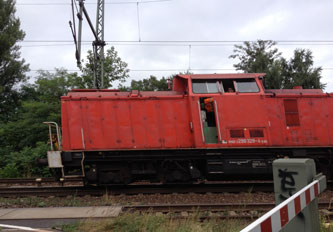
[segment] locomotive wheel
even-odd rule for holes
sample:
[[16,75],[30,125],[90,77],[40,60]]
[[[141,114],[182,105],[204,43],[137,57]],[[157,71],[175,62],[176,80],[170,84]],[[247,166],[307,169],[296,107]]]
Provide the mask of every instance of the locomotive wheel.
[[109,170],[99,170],[98,175],[98,183],[103,184],[129,184],[131,181],[132,180],[129,168],[124,167],[124,168]]
[[159,173],[160,179],[163,183],[183,183],[188,182],[191,180],[191,176],[187,167],[179,162],[177,161],[166,161],[162,163],[161,172]]

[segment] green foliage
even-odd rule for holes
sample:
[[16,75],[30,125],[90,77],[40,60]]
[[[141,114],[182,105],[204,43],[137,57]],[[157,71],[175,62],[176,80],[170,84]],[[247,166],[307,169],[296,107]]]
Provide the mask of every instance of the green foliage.
[[0,170],[0,177],[3,178],[15,178],[20,176],[19,170],[18,169],[14,163],[9,163],[1,169]]
[[3,167],[0,172],[0,177],[21,177],[44,176],[49,176],[50,174],[47,168],[41,168],[36,165],[36,159],[41,158],[46,156],[47,148],[46,142],[48,137],[48,131],[47,126],[42,123],[46,121],[56,121],[59,125],[61,116],[60,111],[60,96],[64,95],[68,91],[66,75],[61,75],[62,71],[57,71],[54,77],[50,73],[40,72],[40,76],[37,79],[35,84],[22,86],[22,95],[26,100],[21,101],[21,105],[17,110],[15,117],[12,117],[7,123],[3,123],[0,130],[0,165]]
[[[38,168],[35,160],[46,156],[47,148],[46,142],[48,139],[48,127],[42,122],[51,121],[57,122],[60,126],[61,116],[61,107],[60,100],[61,96],[65,96],[72,89],[91,87],[93,77],[88,75],[88,70],[82,77],[75,73],[69,73],[63,69],[56,69],[54,73],[43,71],[39,71],[35,83],[22,85],[17,99],[21,98],[19,104],[15,107],[15,112],[5,121],[0,121],[0,164],[1,166],[0,177],[21,177],[44,176],[50,175],[48,168]],[[107,87],[111,86],[111,81],[118,80],[123,80],[128,74],[127,64],[121,61],[113,47],[107,53],[105,69],[106,69]]]
[[323,232],[333,232],[333,224],[330,219],[328,215],[324,216],[320,215],[320,231]]
[[36,93],[40,101],[52,103],[56,102],[59,103],[61,96],[66,96],[68,92],[72,89],[80,88],[82,85],[82,80],[77,73],[69,73],[63,69],[56,69],[54,74],[46,71],[39,71],[37,79],[35,83],[35,87]]
[[18,118],[16,120],[10,121],[6,124],[3,127],[0,131],[0,147],[10,147],[12,151],[19,151],[25,147],[34,147],[38,141],[46,141],[48,137],[48,132],[47,128],[42,122],[49,121],[54,121],[59,123],[60,119],[60,103],[56,104],[51,104],[46,102],[28,101],[22,103],[22,106],[19,110]]
[[301,86],[307,89],[322,89],[327,85],[320,82],[322,67],[313,68],[313,58],[311,50],[297,49],[294,52],[294,56],[288,61],[282,59],[283,66],[285,67],[283,70],[284,81],[283,86],[285,88],[291,88],[294,86]]
[[61,226],[61,230],[59,231],[68,232],[75,232],[77,231],[78,223],[74,223],[72,224],[65,224]]
[[[106,52],[104,63],[104,88],[108,88],[112,87],[112,82],[117,80],[121,82],[125,81],[125,79],[129,77],[129,69],[126,67],[128,66],[126,62],[122,61],[114,47],[109,48]],[[93,79],[93,73],[94,67],[93,60],[94,56],[91,50],[88,51],[87,61],[81,69],[82,73],[83,73],[81,82],[79,87],[83,89],[90,88],[94,88]]]
[[35,148],[29,147],[24,147],[21,151],[17,152],[11,152],[7,157],[3,157],[6,161],[4,167],[0,171],[0,177],[3,178],[32,177],[35,176],[50,176],[48,168],[41,168],[37,167],[36,163],[36,159],[46,157],[46,153],[48,149],[48,145],[46,143],[38,142]]
[[150,76],[150,78],[145,79],[137,81],[136,80],[132,80],[131,82],[131,86],[129,87],[127,87],[120,85],[118,88],[123,91],[137,90],[144,91],[167,91],[168,89],[168,81],[167,79],[163,77],[159,80],[154,76]]
[[20,95],[15,85],[27,79],[26,78],[25,73],[28,69],[28,65],[24,64],[24,59],[20,59],[19,47],[16,43],[23,40],[25,34],[20,28],[20,23],[19,19],[15,18],[15,0],[0,0],[0,70],[0,121],[6,122],[16,110],[19,104]]
[[242,70],[247,73],[266,73],[266,78],[264,79],[264,83],[266,88],[280,88],[281,86],[275,84],[280,84],[279,77],[271,74],[276,74],[276,69],[279,65],[274,62],[279,58],[281,54],[274,46],[276,43],[273,41],[268,40],[268,41],[259,40],[256,42],[247,42],[249,41],[244,42],[244,45],[235,45],[235,49],[233,50],[234,54],[229,57],[234,59],[237,58],[241,61],[233,66],[238,70]]
[[179,232],[190,232],[194,231],[199,232],[209,231],[234,232],[239,231],[247,225],[247,221],[227,220],[219,220],[213,218],[200,223],[200,219],[196,216],[190,216],[185,219],[178,219],[174,218],[169,215],[161,215],[145,214],[141,215],[133,213],[135,214],[127,214],[121,215],[115,218],[99,221],[98,222],[90,220],[80,223],[75,231],[104,232],[109,231],[126,232],[130,231],[131,232],[147,231],[162,232],[172,231]]
[[322,67],[313,68],[313,58],[311,50],[299,49],[294,50],[294,57],[287,61],[285,58],[281,57],[281,53],[274,46],[277,44],[273,41],[268,40],[268,41],[259,40],[256,42],[246,42],[242,45],[235,45],[234,54],[230,56],[230,58],[239,59],[239,63],[234,65],[237,70],[241,70],[247,73],[266,73],[264,80],[265,89],[289,89],[295,86],[301,86],[304,88],[324,88],[325,84],[320,83]]

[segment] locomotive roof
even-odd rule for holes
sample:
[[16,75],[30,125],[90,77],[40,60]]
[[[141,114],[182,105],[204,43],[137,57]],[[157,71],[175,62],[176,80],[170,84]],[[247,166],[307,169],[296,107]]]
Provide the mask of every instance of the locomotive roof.
[[81,97],[88,98],[113,97],[111,98],[118,97],[137,97],[135,96],[144,97],[160,97],[177,96],[181,96],[184,94],[174,91],[135,91],[135,90],[128,92],[122,92],[118,90],[103,89],[97,90],[99,89],[73,89],[66,95],[68,96],[63,96],[62,98],[72,97],[77,98],[83,98]]
[[265,73],[230,73],[228,74],[196,74],[182,75],[178,75],[176,76],[182,78],[187,79],[230,79],[228,78],[237,79],[263,77],[265,76]]

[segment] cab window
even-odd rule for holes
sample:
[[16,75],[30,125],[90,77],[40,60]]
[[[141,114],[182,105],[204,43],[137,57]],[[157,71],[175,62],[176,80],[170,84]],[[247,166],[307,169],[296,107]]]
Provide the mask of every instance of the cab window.
[[217,80],[197,80],[193,79],[192,82],[193,93],[217,93],[219,92],[218,87]]
[[221,80],[221,81],[223,88],[224,92],[228,93],[233,92],[235,92],[234,81],[233,79],[225,79]]
[[255,79],[253,78],[249,78],[245,79],[207,79],[204,80],[200,79],[192,79],[192,85],[193,93],[231,93],[235,92],[242,93],[257,93],[260,91]]
[[256,79],[238,79],[234,81],[236,82],[235,83],[237,92],[242,93],[252,93],[259,92],[259,88],[255,80]]

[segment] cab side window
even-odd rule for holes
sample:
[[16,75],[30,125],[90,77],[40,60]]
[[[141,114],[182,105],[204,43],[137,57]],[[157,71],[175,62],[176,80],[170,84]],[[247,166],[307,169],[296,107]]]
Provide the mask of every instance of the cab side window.
[[205,80],[199,79],[192,79],[192,85],[193,93],[231,93],[235,92],[240,93],[258,93],[260,90],[255,79],[253,78],[249,78],[245,79],[203,79]]
[[254,93],[259,92],[259,88],[255,80],[256,79],[237,79],[239,80],[235,80],[235,83],[237,92],[242,93]]
[[218,84],[217,80],[197,80],[193,79],[192,82],[193,93],[219,93]]
[[228,93],[233,92],[235,92],[234,80],[232,79],[225,79],[221,80],[224,92]]

